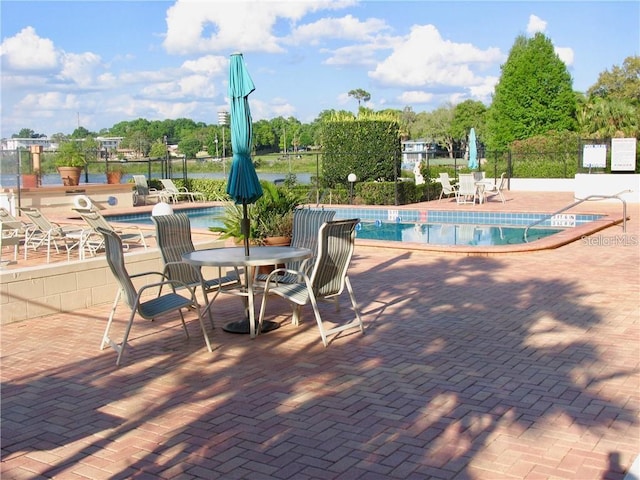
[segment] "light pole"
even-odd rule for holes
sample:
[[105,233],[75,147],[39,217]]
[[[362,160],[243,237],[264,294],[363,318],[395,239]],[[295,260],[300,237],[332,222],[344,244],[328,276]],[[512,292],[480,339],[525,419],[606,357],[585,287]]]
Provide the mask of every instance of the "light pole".
[[350,184],[350,204],[353,204],[353,198],[354,184],[357,180],[357,178],[356,174],[352,173],[350,173],[347,178]]
[[217,134],[216,134],[214,142],[215,142],[216,154],[216,159],[219,159],[218,141],[218,137]]
[[227,124],[228,112],[224,110],[218,111],[218,122],[222,129],[222,148],[223,156],[222,160],[223,164],[223,171],[226,179],[226,169],[225,160],[226,156],[225,133],[225,127]]

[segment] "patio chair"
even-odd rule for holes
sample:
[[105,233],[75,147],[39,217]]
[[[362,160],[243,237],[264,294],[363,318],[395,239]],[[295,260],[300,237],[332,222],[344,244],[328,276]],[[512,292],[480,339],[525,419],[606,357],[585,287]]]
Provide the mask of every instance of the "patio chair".
[[484,190],[485,200],[489,200],[489,197],[498,196],[503,204],[505,203],[505,199],[502,193],[502,189],[506,188],[506,183],[507,179],[506,176],[506,172],[503,172],[500,177],[498,183],[486,184]]
[[60,250],[60,246],[64,247],[69,261],[71,249],[80,246],[84,234],[84,230],[76,226],[67,226],[63,227],[45,217],[39,209],[32,207],[24,207],[20,209],[33,225],[27,228],[25,237],[24,252],[24,258],[26,261],[29,247],[35,250],[46,244],[47,252],[47,263],[50,262],[51,247],[53,246],[58,254]]
[[[169,280],[176,280],[192,288],[201,286],[210,322],[213,328],[213,320],[210,306],[221,290],[237,288],[242,286],[237,267],[232,274],[222,275],[222,268],[218,266],[218,277],[206,280],[202,276],[201,269],[183,262],[182,254],[195,251],[191,235],[190,219],[186,213],[178,213],[169,215],[151,216],[156,228],[157,245],[160,250],[164,265],[163,273]],[[212,300],[208,300],[208,294],[214,292]]]
[[[189,337],[182,309],[190,309],[196,311],[207,348],[212,353],[210,341],[205,328],[199,303],[197,302],[194,289],[176,280],[168,280],[161,272],[145,272],[129,276],[125,266],[122,243],[117,233],[99,227],[98,232],[104,236],[107,263],[118,283],[119,287],[112,307],[101,343],[101,351],[109,344],[118,353],[115,365],[119,367],[136,314],[145,319],[153,320],[162,315],[176,311],[180,314],[181,322],[187,338]],[[109,333],[117,307],[122,297],[131,311],[122,341],[118,343],[111,339]],[[162,281],[144,285],[141,289],[135,289],[132,279],[156,274],[161,277]],[[164,286],[171,286],[171,292],[145,299],[149,289],[160,289]],[[186,289],[191,295],[184,296],[175,292],[176,287]]]
[[174,183],[172,179],[161,179],[160,181],[164,188],[163,192],[167,192],[171,197],[171,198],[174,203],[182,198],[186,198],[190,201],[194,202],[198,200],[203,201],[206,199],[204,193],[195,191],[189,191],[186,187],[182,187],[178,188]]
[[[259,327],[263,322],[267,301],[270,294],[275,294],[289,301],[293,306],[293,314],[292,323],[297,326],[300,319],[301,307],[310,302],[313,309],[323,345],[328,346],[327,336],[357,327],[364,335],[364,327],[362,321],[347,272],[354,249],[355,228],[360,219],[351,219],[327,222],[320,226],[317,256],[310,275],[303,270],[298,271],[283,269],[277,269],[269,274],[265,287],[259,318]],[[339,296],[343,291],[346,284],[347,289],[356,318],[349,322],[326,329],[319,311],[317,301],[326,299],[330,299]],[[289,284],[275,283],[275,277],[282,271],[300,278],[299,282]]]
[[145,175],[131,175],[135,182],[134,193],[134,205],[137,205],[140,198],[142,199],[143,205],[147,205],[147,199],[155,199],[156,202],[168,202],[172,199],[168,192],[163,192],[149,187]]
[[470,173],[466,174],[459,174],[459,182],[458,186],[456,199],[458,204],[462,204],[469,203],[475,204],[476,198],[479,198],[478,193],[478,189],[473,174]]
[[444,194],[449,198],[452,194],[457,200],[458,191],[456,186],[452,185],[449,177],[447,173],[439,173],[439,180],[442,186],[441,195],[440,193],[439,202],[442,198]]
[[[320,228],[323,223],[333,220],[336,212],[332,210],[322,210],[306,208],[297,208],[293,214],[293,227],[290,246],[298,248],[307,248],[313,252],[313,256],[309,260],[286,263],[285,268],[289,270],[301,270],[304,266],[313,265],[317,253],[318,233]],[[298,276],[287,275],[283,275],[276,278],[277,282],[292,283],[299,281]],[[256,274],[256,280],[264,282],[267,278],[268,274]]]
[[134,225],[125,229],[115,229],[104,217],[99,211],[94,208],[85,209],[79,208],[73,208],[73,210],[79,213],[82,218],[90,227],[85,233],[82,238],[80,255],[84,258],[84,251],[87,249],[92,256],[99,250],[104,247],[104,238],[98,232],[98,228],[101,228],[112,231],[118,234],[123,244],[127,249],[132,245],[142,245],[146,251],[147,247],[146,238],[150,238],[155,235],[151,232],[146,232]]
[[29,227],[33,225],[25,222],[11,214],[6,208],[0,207],[0,222],[11,222],[14,224],[20,224],[19,231],[20,233],[24,234]]
[[24,230],[21,234],[22,222],[16,221],[12,221],[0,220],[0,265],[4,265],[8,263],[8,261],[2,261],[2,252],[5,246],[13,246],[14,248],[13,262],[17,262],[19,244],[24,241],[25,237]]

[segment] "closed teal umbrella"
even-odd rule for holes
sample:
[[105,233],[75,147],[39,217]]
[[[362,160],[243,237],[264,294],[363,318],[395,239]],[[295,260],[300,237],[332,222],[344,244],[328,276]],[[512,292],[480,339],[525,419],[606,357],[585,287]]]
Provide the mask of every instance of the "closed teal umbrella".
[[477,169],[479,165],[477,155],[477,146],[475,129],[471,127],[469,135],[468,147],[469,151],[468,166],[469,169]]
[[231,103],[230,116],[231,139],[233,154],[233,160],[227,186],[227,193],[234,199],[237,204],[242,204],[243,208],[242,233],[244,238],[245,254],[249,257],[249,234],[250,228],[247,210],[247,204],[252,204],[264,194],[251,159],[252,139],[252,120],[248,100],[249,94],[255,90],[255,86],[245,66],[242,53],[231,54],[229,84],[228,91]]

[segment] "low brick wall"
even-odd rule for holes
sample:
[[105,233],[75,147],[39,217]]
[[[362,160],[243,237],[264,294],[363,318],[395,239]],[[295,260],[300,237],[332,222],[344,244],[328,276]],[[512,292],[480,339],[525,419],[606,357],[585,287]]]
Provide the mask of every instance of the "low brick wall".
[[[104,255],[92,258],[40,266],[0,271],[0,325],[12,323],[62,312],[71,312],[75,310],[113,302],[118,287]],[[162,271],[163,265],[158,248],[149,249],[124,254],[129,275],[150,271]],[[214,240],[197,246],[198,249],[223,247],[224,242]],[[150,283],[160,281],[159,276],[151,276],[146,280]]]

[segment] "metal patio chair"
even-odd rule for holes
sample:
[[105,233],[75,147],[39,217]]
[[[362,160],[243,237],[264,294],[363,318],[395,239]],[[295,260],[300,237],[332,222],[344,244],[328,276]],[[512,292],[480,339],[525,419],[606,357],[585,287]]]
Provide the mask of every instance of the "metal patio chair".
[[[360,219],[350,219],[327,222],[320,227],[318,245],[317,256],[310,275],[303,270],[276,269],[269,274],[265,287],[259,318],[259,326],[263,322],[267,301],[270,294],[275,294],[289,301],[293,306],[293,314],[292,323],[297,326],[300,319],[301,307],[310,302],[312,306],[320,333],[323,345],[328,346],[327,336],[357,327],[364,335],[364,327],[347,272],[353,254],[355,238],[355,228]],[[318,300],[332,299],[340,295],[343,291],[346,286],[356,318],[350,322],[326,329],[318,308]],[[287,284],[280,283],[276,284],[274,277],[283,271],[299,278],[300,282]]]
[[[297,208],[293,214],[293,226],[291,240],[291,246],[298,248],[307,248],[313,252],[313,256],[309,259],[302,261],[290,262],[285,265],[285,269],[298,271],[306,266],[312,266],[315,261],[315,257],[317,253],[318,235],[321,225],[326,222],[333,220],[336,213],[334,210],[324,210],[305,208]],[[276,278],[277,282],[292,283],[299,281],[298,277],[293,275],[286,274]],[[257,274],[255,279],[262,282],[266,281],[268,274]]]
[[[101,343],[101,351],[109,344],[118,354],[115,365],[120,365],[136,313],[144,319],[152,320],[162,315],[175,311],[179,313],[185,334],[189,337],[182,309],[191,309],[196,311],[208,351],[213,352],[203,321],[201,309],[196,297],[194,289],[176,280],[168,280],[161,272],[144,272],[130,276],[125,267],[123,247],[119,236],[114,231],[98,227],[98,231],[104,238],[107,262],[119,286]],[[118,343],[111,339],[109,333],[117,307],[122,298],[131,311],[125,330],[122,342]],[[140,290],[135,288],[132,279],[157,274],[163,281],[144,285]],[[143,298],[149,289],[160,289],[164,286],[171,287],[171,292],[154,296],[149,299]],[[175,292],[176,288],[186,289],[189,293],[188,297]]]
[[[213,322],[211,310],[211,305],[221,290],[226,290],[242,287],[241,280],[237,267],[232,274],[222,274],[222,268],[218,266],[218,276],[211,279],[204,279],[200,268],[185,263],[182,259],[182,254],[196,251],[191,236],[190,218],[184,212],[168,215],[151,216],[156,228],[157,243],[164,263],[163,275],[172,280],[176,280],[191,287],[201,286],[210,322],[213,328]],[[210,301],[208,297],[210,292],[214,294]]]

